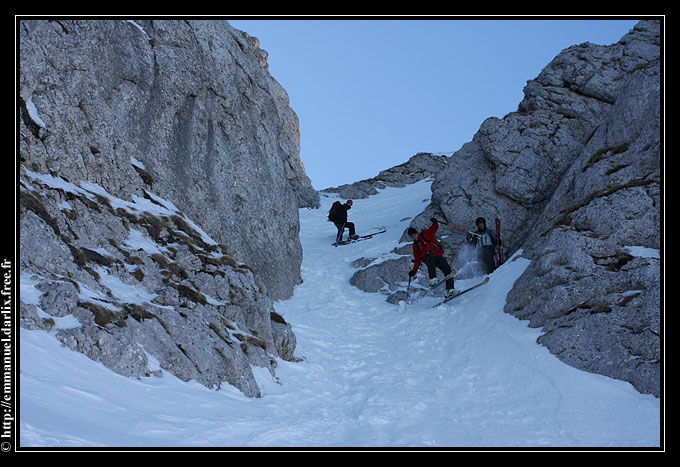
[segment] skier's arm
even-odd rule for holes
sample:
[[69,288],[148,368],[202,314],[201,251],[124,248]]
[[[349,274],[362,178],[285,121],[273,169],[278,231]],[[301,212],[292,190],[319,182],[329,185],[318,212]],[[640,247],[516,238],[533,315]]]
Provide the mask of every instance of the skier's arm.
[[433,218],[431,218],[432,224],[429,228],[423,230],[422,234],[428,239],[432,239],[437,231],[439,227],[439,223]]
[[418,253],[417,247],[416,246],[414,242],[413,248],[414,262],[414,266],[410,272],[410,275],[413,276],[418,272],[421,262],[421,259]]

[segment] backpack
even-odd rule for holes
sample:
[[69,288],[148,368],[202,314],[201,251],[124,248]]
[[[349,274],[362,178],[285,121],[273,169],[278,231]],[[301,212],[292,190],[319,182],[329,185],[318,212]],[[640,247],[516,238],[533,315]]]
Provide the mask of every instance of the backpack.
[[332,205],[329,211],[328,216],[328,220],[332,222],[335,222],[338,209],[343,205],[338,201],[335,201]]

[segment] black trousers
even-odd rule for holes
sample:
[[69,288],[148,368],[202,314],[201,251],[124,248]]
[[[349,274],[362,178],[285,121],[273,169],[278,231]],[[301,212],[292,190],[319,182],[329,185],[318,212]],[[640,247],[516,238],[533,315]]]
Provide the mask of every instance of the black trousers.
[[350,222],[345,222],[347,223],[337,223],[335,224],[338,230],[338,232],[336,238],[336,243],[342,241],[343,234],[345,228],[349,228],[349,234],[350,236],[355,235],[355,227],[354,223]]
[[[432,254],[429,254],[424,258],[423,263],[426,265],[428,269],[429,278],[432,279],[436,277],[436,269],[439,269],[445,276],[451,273],[451,268],[445,258],[442,256],[437,257]],[[454,278],[449,278],[446,282],[446,291],[454,288]]]
[[491,274],[495,269],[495,250],[493,246],[486,246],[481,248],[481,250],[479,253],[479,258],[484,267],[486,274]]

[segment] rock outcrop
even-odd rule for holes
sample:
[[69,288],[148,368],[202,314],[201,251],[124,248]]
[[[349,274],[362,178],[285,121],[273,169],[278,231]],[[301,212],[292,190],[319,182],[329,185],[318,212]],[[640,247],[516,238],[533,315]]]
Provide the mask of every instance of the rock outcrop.
[[[21,147],[22,162],[40,172],[58,174],[72,181],[87,180],[126,200],[146,186],[184,211],[217,241],[227,244],[257,271],[270,296],[275,299],[291,297],[294,285],[300,282],[301,247],[298,236],[298,206],[318,206],[318,200],[299,158],[299,126],[285,90],[266,71],[266,53],[258,48],[258,41],[223,21],[47,21],[27,20],[20,22],[20,96],[23,108],[30,102],[39,113],[44,128],[24,117],[29,127]],[[132,156],[146,167],[142,175],[129,163]]]
[[[660,106],[660,23],[644,20],[613,46],[600,46],[587,43],[567,48],[524,88],[525,97],[515,112],[501,119],[491,118],[484,122],[473,140],[452,156],[456,163],[438,174],[433,185],[433,208],[442,212],[450,223],[472,227],[475,217],[502,218],[505,256],[520,249],[533,261],[508,296],[506,311],[545,331],[540,341],[562,360],[574,366],[631,382],[639,391],[660,396],[660,268],[658,254],[636,255],[637,246],[657,251],[661,248],[660,175],[661,157]],[[429,217],[425,212],[415,223]]]
[[227,381],[251,397],[260,394],[250,364],[274,370],[277,358],[294,359],[295,337],[285,319],[273,310],[273,299],[288,298],[301,279],[298,207],[318,207],[318,195],[306,176],[299,155],[299,125],[285,91],[267,72],[266,57],[257,40],[221,21],[22,20],[19,24],[20,52],[20,261],[22,284],[22,326],[53,330],[62,342],[125,375],[141,377],[162,368],[185,380],[193,379],[213,388]]
[[443,169],[446,165],[449,158],[445,155],[440,155],[429,153],[418,153],[410,158],[407,162],[391,168],[381,171],[377,176],[349,184],[343,185],[322,190],[322,193],[337,193],[341,198],[348,199],[363,199],[367,198],[371,195],[377,194],[379,190],[389,187],[402,187],[419,181],[432,176]]
[[[502,118],[488,118],[470,141],[450,157],[453,162],[436,171],[432,189],[432,204],[410,223],[419,230],[429,226],[433,216],[472,230],[477,216],[485,217],[491,227],[495,218],[501,218],[504,257],[521,250],[523,255],[533,261],[509,293],[506,311],[545,331],[539,342],[564,361],[579,368],[631,382],[641,392],[660,395],[660,260],[661,236],[660,25],[658,21],[642,21],[616,44],[602,46],[586,43],[565,49],[533,80],[528,82],[517,111]],[[393,304],[403,297],[403,274],[411,251],[402,246],[392,252],[404,256],[359,269],[351,282],[366,291],[384,291]],[[441,237],[449,262],[460,271],[471,255],[463,233],[441,230]]]

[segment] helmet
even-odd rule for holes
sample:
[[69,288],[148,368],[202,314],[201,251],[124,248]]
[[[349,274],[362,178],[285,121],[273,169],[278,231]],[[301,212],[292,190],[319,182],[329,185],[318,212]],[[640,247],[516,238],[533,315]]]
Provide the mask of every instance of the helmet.
[[352,206],[353,202],[350,198],[349,200],[346,201],[346,204],[350,206]]

